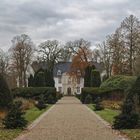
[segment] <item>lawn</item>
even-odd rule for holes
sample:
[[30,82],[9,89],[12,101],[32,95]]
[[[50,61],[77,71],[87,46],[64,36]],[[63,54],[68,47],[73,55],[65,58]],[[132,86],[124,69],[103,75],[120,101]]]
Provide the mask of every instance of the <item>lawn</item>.
[[[116,116],[121,112],[117,110],[107,109],[105,109],[101,111],[95,111],[96,113],[97,114],[103,118],[105,120],[111,124],[113,124],[114,118]],[[88,107],[92,109],[93,110],[94,110],[94,106],[91,104],[89,104]]]
[[[19,135],[22,130],[20,129],[4,129],[1,122],[0,125],[0,140],[12,140]],[[52,105],[48,105],[48,107],[46,109],[40,110],[35,107],[33,107],[26,111],[25,115],[25,119],[28,121],[28,125],[29,124],[35,120],[37,118],[43,113],[48,110],[51,106]]]
[[38,108],[34,107],[33,107],[26,111],[25,118],[28,122],[30,124],[31,123],[37,118],[44,112],[50,108],[51,106],[52,105],[47,105],[49,106],[45,109],[39,110]]
[[[119,111],[110,109],[105,109],[101,111],[95,111],[96,115],[97,114],[102,118],[111,124],[113,124],[114,117],[119,114]],[[126,135],[132,140],[140,140],[140,129],[123,129],[125,130],[120,130],[121,132],[122,133]],[[91,109],[94,110],[94,108],[93,104],[88,104],[90,105],[86,105]]]

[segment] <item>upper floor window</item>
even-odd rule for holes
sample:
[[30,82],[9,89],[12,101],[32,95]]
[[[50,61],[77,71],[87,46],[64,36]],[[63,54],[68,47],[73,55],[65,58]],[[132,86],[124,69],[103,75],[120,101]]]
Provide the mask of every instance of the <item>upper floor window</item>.
[[81,71],[79,70],[77,70],[77,75],[80,76],[81,76]]
[[77,84],[80,84],[80,77],[78,77],[77,80]]
[[80,93],[80,87],[77,87],[77,93]]
[[71,80],[72,79],[68,78],[68,84],[71,84]]
[[57,73],[58,76],[62,75],[61,74],[61,70],[58,70]]

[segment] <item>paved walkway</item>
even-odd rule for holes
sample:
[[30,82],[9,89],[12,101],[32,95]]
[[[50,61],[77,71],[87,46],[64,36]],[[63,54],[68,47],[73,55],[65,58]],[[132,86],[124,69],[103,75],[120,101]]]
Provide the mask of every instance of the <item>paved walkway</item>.
[[116,134],[108,127],[91,111],[84,105],[79,102],[79,100],[74,97],[64,97],[45,115],[44,116],[34,127],[24,134],[17,139],[20,140],[121,140],[123,139]]

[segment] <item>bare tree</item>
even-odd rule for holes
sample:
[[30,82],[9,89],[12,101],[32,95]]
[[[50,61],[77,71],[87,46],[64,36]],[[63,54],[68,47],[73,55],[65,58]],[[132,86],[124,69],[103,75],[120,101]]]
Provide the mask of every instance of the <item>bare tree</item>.
[[108,44],[109,46],[107,47],[111,48],[112,58],[111,57],[112,61],[112,70],[113,74],[120,74],[124,73],[126,68],[125,68],[124,64],[125,66],[126,60],[125,61],[126,54],[125,56],[126,52],[123,39],[122,38],[123,36],[120,31],[120,28],[118,28],[115,32],[115,33],[109,36],[108,37]]
[[103,62],[107,77],[110,77],[111,76],[112,68],[112,47],[111,49],[110,44],[109,46],[107,41],[102,42],[104,43],[98,44],[97,48],[98,47],[99,47],[100,53],[100,58],[101,62]]
[[[82,62],[83,61],[87,62],[91,61],[92,57],[92,54],[90,48],[90,42],[87,41],[83,39],[79,39],[81,40],[70,41],[66,43],[66,46],[71,50],[69,51],[73,54],[71,55],[79,55]],[[80,56],[79,54],[80,51]]]
[[9,62],[9,58],[8,54],[4,52],[1,50],[0,51],[0,72],[2,75],[6,75],[8,71]]
[[40,44],[38,49],[39,55],[39,60],[42,61],[47,62],[48,68],[50,70],[52,70],[54,66],[55,63],[62,59],[62,52],[63,50],[60,43],[56,40],[52,40],[52,41],[50,40],[48,40]]
[[33,53],[34,52],[33,45],[34,47],[33,43],[28,35],[23,34],[19,36],[15,36],[12,41],[12,67],[16,70],[18,77],[19,85],[20,87],[25,86],[26,88],[27,84],[26,79],[27,78],[26,75],[27,69],[29,65],[30,63],[31,65]]
[[100,50],[96,48],[96,50],[95,48],[92,52],[92,61],[98,63],[102,62],[101,61],[100,52]]
[[136,17],[132,15],[129,15],[131,16],[125,18],[123,22],[121,24],[122,33],[124,37],[124,40],[127,53],[127,57],[129,66],[129,72],[131,76],[133,73],[136,57],[139,52],[140,54],[140,23],[137,17]]

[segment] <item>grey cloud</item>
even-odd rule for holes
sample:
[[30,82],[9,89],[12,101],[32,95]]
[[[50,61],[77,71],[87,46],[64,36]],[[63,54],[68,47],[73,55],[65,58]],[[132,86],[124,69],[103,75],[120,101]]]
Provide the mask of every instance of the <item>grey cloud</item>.
[[15,35],[25,33],[29,35],[33,40],[37,44],[45,40],[50,39],[57,39],[63,41],[73,40],[80,38],[84,38],[92,42],[94,46],[96,42],[100,42],[104,40],[105,36],[113,32],[118,27],[120,23],[124,18],[130,14],[134,14],[139,17],[140,12],[139,8],[140,2],[139,0],[116,0],[118,1],[112,0],[70,0],[19,0],[1,0],[0,9],[0,48],[7,49],[9,48],[11,44],[10,41]]

